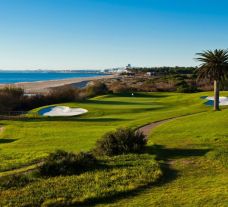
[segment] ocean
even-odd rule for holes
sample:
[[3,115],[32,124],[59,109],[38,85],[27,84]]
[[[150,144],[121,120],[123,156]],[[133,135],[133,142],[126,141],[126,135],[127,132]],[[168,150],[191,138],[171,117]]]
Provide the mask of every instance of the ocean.
[[42,81],[55,80],[59,80],[73,78],[95,77],[98,76],[104,76],[105,74],[100,72],[94,71],[96,72],[90,71],[85,71],[71,72],[53,71],[55,72],[49,71],[0,71],[0,84],[9,84],[23,82],[29,82]]

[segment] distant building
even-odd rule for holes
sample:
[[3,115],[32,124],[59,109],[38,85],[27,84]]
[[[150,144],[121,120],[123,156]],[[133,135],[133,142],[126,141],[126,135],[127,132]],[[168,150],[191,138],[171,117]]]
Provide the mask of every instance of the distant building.
[[148,72],[147,71],[146,76],[155,76],[156,75],[155,72]]
[[124,67],[122,68],[115,68],[109,69],[105,69],[104,72],[109,73],[121,73],[126,72],[126,68]]
[[113,68],[109,69],[105,69],[104,72],[109,73],[131,73],[127,70],[132,68],[131,64],[129,64],[125,67]]
[[126,67],[126,69],[128,69],[132,68],[131,64],[128,64]]

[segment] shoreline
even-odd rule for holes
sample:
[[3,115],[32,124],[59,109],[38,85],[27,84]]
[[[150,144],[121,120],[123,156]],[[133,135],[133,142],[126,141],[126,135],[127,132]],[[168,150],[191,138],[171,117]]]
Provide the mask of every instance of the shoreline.
[[78,78],[73,78],[57,80],[40,81],[30,82],[21,82],[10,84],[0,84],[0,88],[3,88],[9,86],[19,87],[24,89],[26,94],[27,93],[36,94],[47,93],[50,89],[51,88],[67,85],[75,84],[79,84],[86,81],[88,82],[92,81],[99,80],[109,79],[117,77],[116,75],[107,75],[103,76],[88,77]]

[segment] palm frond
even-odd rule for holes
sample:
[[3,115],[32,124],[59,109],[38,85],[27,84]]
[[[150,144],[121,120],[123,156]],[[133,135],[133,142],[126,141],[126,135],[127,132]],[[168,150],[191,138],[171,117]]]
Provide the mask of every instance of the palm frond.
[[195,59],[201,63],[198,69],[197,68],[198,79],[202,79],[217,80],[223,81],[227,76],[228,78],[228,50],[217,49],[213,51],[211,50],[206,50],[200,53],[196,53],[197,57]]

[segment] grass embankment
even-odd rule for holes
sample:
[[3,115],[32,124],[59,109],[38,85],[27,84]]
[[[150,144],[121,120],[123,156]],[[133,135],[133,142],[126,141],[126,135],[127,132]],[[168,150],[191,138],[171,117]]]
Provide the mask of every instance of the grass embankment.
[[178,119],[160,126],[154,129],[150,137],[150,141],[148,149],[148,153],[156,154],[157,158],[160,162],[165,162],[168,168],[166,175],[162,183],[158,186],[147,189],[135,196],[130,196],[112,204],[107,202],[105,205],[98,205],[99,207],[104,206],[133,206],[139,206],[143,207],[150,206],[204,206],[208,206],[212,207],[217,206],[228,207],[228,129],[227,125],[228,117],[228,110],[223,110],[219,112],[208,112]]
[[202,104],[205,100],[200,100],[201,95],[202,97],[206,93],[192,94],[162,93],[147,93],[145,94],[136,94],[135,97],[127,96],[118,96],[110,95],[94,98],[82,103],[75,103],[63,104],[74,107],[81,107],[87,109],[89,113],[80,117],[66,118],[48,118],[32,119],[21,121],[1,121],[0,124],[4,126],[4,130],[0,135],[0,172],[22,166],[28,164],[32,164],[38,160],[46,156],[51,152],[57,149],[61,149],[69,151],[86,151],[91,149],[95,143],[104,133],[115,129],[119,127],[129,126],[134,127],[140,126],[144,124],[172,117],[204,111],[210,109]]

